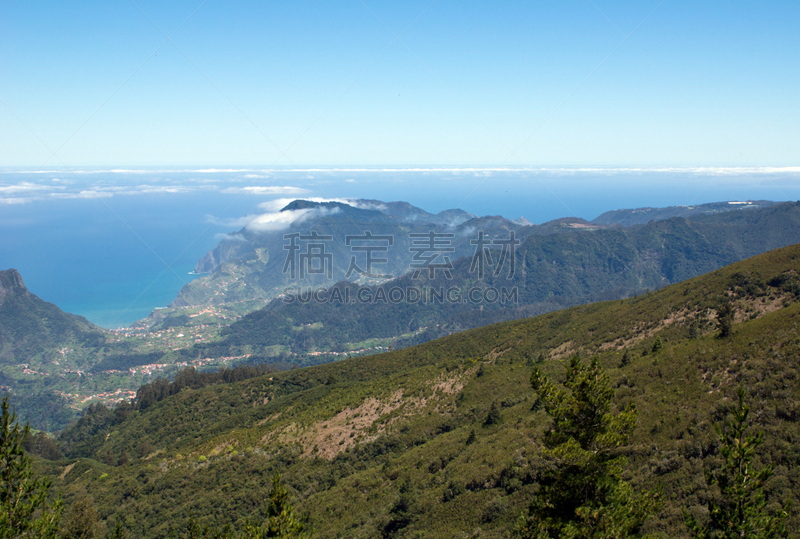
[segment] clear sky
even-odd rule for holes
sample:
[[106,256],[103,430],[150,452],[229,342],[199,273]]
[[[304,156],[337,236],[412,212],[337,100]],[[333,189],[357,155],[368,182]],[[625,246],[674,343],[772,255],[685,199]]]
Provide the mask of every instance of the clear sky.
[[681,0],[612,1],[594,0],[479,2],[461,0],[236,2],[214,0],[41,2],[6,1],[0,3],[0,167],[203,165],[412,165],[785,166],[800,165],[800,2],[696,2]]

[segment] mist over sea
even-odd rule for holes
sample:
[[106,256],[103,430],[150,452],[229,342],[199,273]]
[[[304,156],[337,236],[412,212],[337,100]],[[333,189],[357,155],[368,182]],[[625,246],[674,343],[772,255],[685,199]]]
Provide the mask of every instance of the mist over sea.
[[436,167],[413,169],[407,167],[265,170],[254,167],[208,169],[70,170],[0,170],[0,269],[19,269],[29,289],[40,297],[106,328],[124,327],[147,316],[155,307],[166,306],[195,275],[189,275],[198,259],[218,243],[220,235],[240,229],[252,217],[272,210],[285,199],[306,198],[336,199],[357,198],[407,202],[433,213],[457,207],[477,215],[501,215],[512,220],[522,216],[537,224],[561,217],[580,217],[590,221],[605,211],[624,208],[688,205],[729,200],[800,200],[800,169],[653,169],[571,168],[525,169]]

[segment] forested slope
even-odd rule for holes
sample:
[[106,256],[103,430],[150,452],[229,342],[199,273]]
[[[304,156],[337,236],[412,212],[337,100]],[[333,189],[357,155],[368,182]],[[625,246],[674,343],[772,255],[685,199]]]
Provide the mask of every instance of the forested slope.
[[[682,509],[701,514],[706,501],[719,495],[705,483],[703,471],[721,464],[714,426],[728,415],[737,388],[745,387],[754,426],[767,434],[756,461],[776,467],[764,491],[771,506],[799,496],[800,342],[797,333],[800,320],[800,247],[792,245],[635,298],[575,307],[545,315],[471,330],[407,349],[197,389],[186,388],[87,436],[86,451],[81,458],[42,464],[71,502],[85,493],[91,496],[102,518],[120,517],[134,536],[161,537],[186,527],[190,518],[213,525],[242,522],[263,504],[273,472],[282,472],[298,508],[309,516],[317,537],[507,536],[533,496],[540,474],[550,465],[542,452],[542,434],[550,423],[529,383],[533,366],[556,380],[563,380],[563,361],[574,354],[597,357],[610,376],[617,410],[633,402],[640,411],[634,434],[625,451],[629,463],[623,475],[637,489],[659,489],[665,506],[646,525],[646,530],[662,537],[687,537]],[[731,335],[720,338],[718,313],[726,312],[731,305]],[[793,507],[789,529],[800,528],[800,507]]]

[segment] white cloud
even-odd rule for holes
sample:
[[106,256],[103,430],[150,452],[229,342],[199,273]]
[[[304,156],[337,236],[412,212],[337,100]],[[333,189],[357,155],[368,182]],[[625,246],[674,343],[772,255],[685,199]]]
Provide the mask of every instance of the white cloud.
[[[503,167],[438,167],[352,168],[256,169],[125,169],[91,169],[69,171],[78,174],[179,174],[183,173],[212,174],[224,173],[233,174],[241,174],[245,177],[258,177],[262,174],[272,175],[301,173],[308,179],[310,173],[334,174],[339,173],[378,173],[382,172],[401,173],[409,172],[420,173],[439,173],[443,172],[460,173],[520,172],[531,173],[578,173],[582,172],[603,173],[679,172],[705,174],[769,174],[800,173],[800,166],[776,167],[545,167],[505,166]],[[9,169],[2,172],[7,173],[44,174],[64,174],[64,169],[52,170]]]
[[222,172],[229,173],[246,172],[250,172],[250,169],[216,169],[213,168],[209,169],[197,169],[192,172],[205,173],[218,173]]
[[[297,225],[309,219],[323,217],[327,215],[331,215],[339,212],[339,208],[314,207],[293,210],[275,211],[257,216],[246,225],[248,229],[259,232],[269,232],[287,229],[291,225]],[[315,202],[320,201],[330,201],[322,199],[316,199]],[[289,202],[283,203],[279,207],[285,206]],[[263,207],[267,203],[260,205]]]
[[222,193],[237,194],[264,195],[290,195],[295,194],[299,195],[310,192],[306,189],[292,186],[251,186],[247,187],[231,187],[221,190]]
[[477,228],[469,226],[462,229],[460,233],[462,237],[466,237],[475,235],[476,229]]
[[120,191],[119,194],[133,195],[140,194],[157,194],[164,193],[168,194],[185,193],[194,191],[194,188],[181,186],[169,185],[140,185],[124,191]]
[[11,194],[23,192],[29,192],[36,191],[49,190],[57,187],[50,186],[46,186],[28,182],[22,182],[18,184],[4,186],[0,186],[0,194]]
[[383,212],[387,211],[387,206],[384,204],[378,204],[365,202],[358,200],[352,200],[348,202],[350,205],[359,209],[370,210],[376,211]]
[[7,204],[11,205],[12,204],[23,204],[31,202],[38,199],[27,197],[19,197],[15,198],[0,198],[0,205]]
[[50,196],[55,198],[72,199],[85,199],[104,198],[111,197],[114,195],[112,193],[96,191],[94,190],[83,190],[76,193],[51,193]]
[[226,234],[221,233],[214,235],[215,239],[222,241],[224,240],[229,241],[237,241],[241,242],[248,241],[245,237],[238,233],[234,233]]
[[311,213],[312,209],[308,208],[307,209],[289,210],[281,212],[269,213],[260,215],[251,220],[247,227],[249,229],[260,232],[264,232],[282,230],[287,228],[293,223],[302,221],[307,214]]

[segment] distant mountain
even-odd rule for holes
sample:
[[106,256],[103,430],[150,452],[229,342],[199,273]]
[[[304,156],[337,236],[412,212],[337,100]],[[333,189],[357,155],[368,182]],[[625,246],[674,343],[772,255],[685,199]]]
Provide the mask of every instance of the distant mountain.
[[513,220],[513,222],[522,226],[530,226],[534,224],[532,223],[524,217],[522,216],[521,216],[517,219]]
[[653,220],[662,220],[677,217],[688,218],[703,214],[707,215],[730,211],[758,209],[775,205],[777,202],[760,200],[756,201],[735,201],[711,203],[686,206],[675,206],[659,208],[648,207],[633,209],[624,209],[605,212],[591,222],[600,225],[607,225],[620,224],[626,226],[638,224],[645,224]]
[[[473,232],[479,228],[492,237],[506,236],[524,227],[501,217],[479,218],[457,209],[432,214],[404,202],[384,202],[373,200],[356,200],[349,204],[338,202],[321,203],[302,200],[295,200],[277,212],[230,235],[198,262],[195,272],[212,274],[194,280],[183,288],[169,307],[176,308],[191,306],[235,306],[239,315],[255,310],[281,294],[286,287],[301,284],[309,286],[331,285],[343,279],[374,284],[405,274],[413,264],[416,245],[425,242],[425,238],[417,235],[434,232],[445,250],[440,261],[457,259],[473,252]],[[319,255],[312,263],[322,271],[316,271],[302,261],[314,248]],[[367,256],[381,261],[367,267]],[[365,249],[374,248],[369,255]]]
[[437,214],[432,214],[422,209],[403,201],[388,202],[366,199],[356,199],[351,202],[356,208],[371,209],[381,212],[388,217],[399,222],[419,222],[430,223],[438,225],[445,225],[456,226],[476,216],[462,210],[458,209],[443,210]]
[[[341,280],[373,285],[406,274],[412,265],[414,241],[409,236],[430,231],[454,236],[448,243],[454,249],[447,255],[451,261],[474,254],[478,231],[493,239],[507,238],[512,230],[517,240],[523,241],[529,236],[534,236],[594,231],[616,226],[630,226],[679,217],[694,219],[741,210],[754,211],[774,206],[776,202],[766,201],[725,202],[686,206],[616,210],[607,212],[590,222],[576,217],[561,218],[536,226],[522,217],[513,221],[500,216],[477,217],[456,208],[433,214],[404,202],[388,202],[359,198],[348,203],[295,200],[276,213],[265,217],[231,234],[197,263],[195,272],[211,274],[188,283],[169,307],[176,309],[187,307],[220,307],[226,309],[232,319],[253,311],[282,294],[285,288],[299,284],[310,286],[330,286]],[[310,273],[299,279],[290,275],[286,263],[291,241],[288,235],[297,234],[297,253],[304,254],[312,232],[329,239],[319,241],[326,255],[330,255],[330,274]],[[376,269],[377,279],[350,272],[352,261],[363,261],[365,242],[345,244],[348,236],[364,235],[367,230],[375,236],[392,236],[392,245],[382,244],[386,251],[375,251],[377,257],[386,257],[385,263]],[[155,312],[153,316],[157,322],[170,312]],[[649,282],[642,288],[651,288],[659,283]],[[675,282],[668,274],[665,282]],[[738,258],[727,258],[723,264]]]
[[[394,339],[393,346],[405,346],[481,325],[539,314],[578,304],[629,297],[681,281],[771,249],[800,242],[800,203],[785,203],[758,210],[695,215],[692,219],[676,218],[627,227],[608,228],[575,219],[559,220],[534,228],[539,234],[529,233],[514,254],[513,275],[509,275],[512,263],[509,257],[502,272],[487,271],[479,277],[473,255],[455,261],[450,279],[440,271],[432,278],[424,274],[414,277],[410,274],[375,286],[341,283],[313,296],[301,289],[271,302],[268,307],[247,315],[221,332],[228,346],[280,346],[299,354],[322,350],[347,351],[352,345],[374,339]],[[500,217],[469,220],[462,227],[494,226]],[[498,264],[502,252],[495,248],[490,252]],[[421,290],[420,299],[410,297],[409,289]],[[391,301],[392,294],[401,301]]]
[[303,200],[295,200],[280,210],[280,214],[293,215],[297,217],[278,230],[260,229],[256,226],[252,228],[244,227],[229,239],[223,240],[218,246],[197,263],[195,270],[198,273],[212,272],[225,262],[235,259],[245,259],[259,247],[269,247],[276,243],[280,249],[276,252],[283,253],[284,235],[294,232],[302,232],[309,233],[311,229],[320,226],[327,227],[326,231],[334,233],[337,241],[348,234],[363,234],[362,225],[382,225],[385,229],[388,225],[394,232],[397,227],[405,228],[409,225],[425,228],[432,225],[440,227],[454,227],[476,217],[459,209],[446,210],[436,214],[432,214],[405,202],[384,202],[376,200],[358,199],[349,204],[338,202],[315,202]]
[[28,290],[16,269],[0,271],[0,388],[11,393],[11,402],[22,420],[28,420],[35,428],[53,430],[64,427],[76,414],[61,393],[61,378],[55,374],[68,367],[80,368],[73,360],[75,348],[97,350],[103,346],[105,339],[103,331],[82,317],[64,312],[53,304],[42,300]]
[[44,351],[75,340],[84,341],[95,341],[100,333],[100,329],[81,316],[65,313],[55,305],[42,300],[27,289],[20,274],[14,269],[0,271],[0,364],[19,363],[34,360]]

